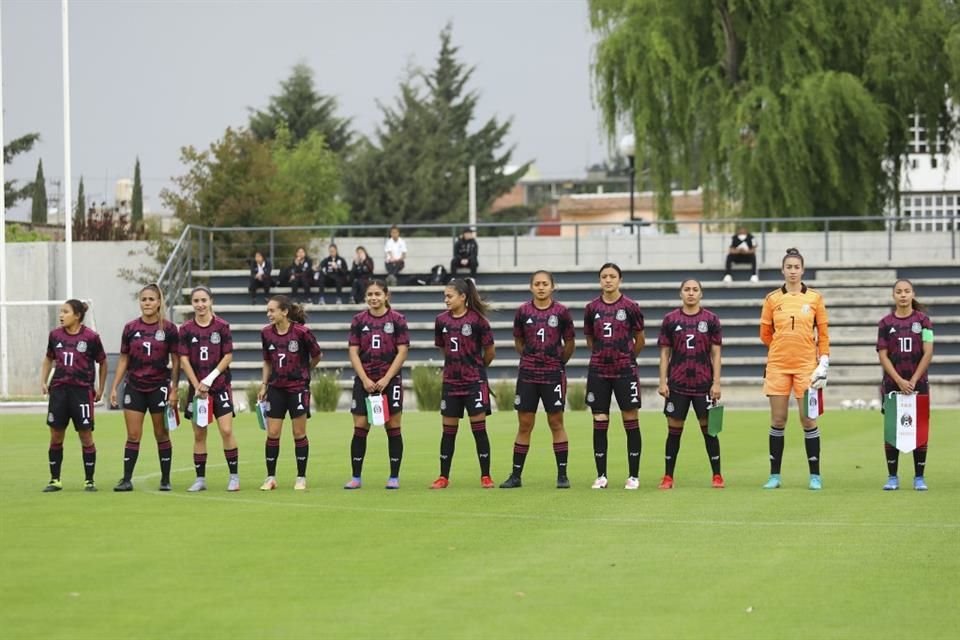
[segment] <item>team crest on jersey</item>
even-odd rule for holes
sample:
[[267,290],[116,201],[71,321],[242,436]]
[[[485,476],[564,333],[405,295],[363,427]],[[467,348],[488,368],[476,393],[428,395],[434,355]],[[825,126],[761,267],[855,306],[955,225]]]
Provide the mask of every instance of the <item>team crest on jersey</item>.
[[161,342],[165,341],[166,335],[164,330],[160,329],[156,331],[155,335],[155,339],[160,342]]
[[920,334],[921,332],[921,324],[918,322],[914,322],[911,326],[911,332],[915,334]]
[[288,344],[288,351],[291,353],[295,353],[299,351],[299,344],[297,340],[291,340]]
[[622,321],[626,320],[626,311],[623,309],[618,309],[615,316],[617,321]]
[[87,350],[88,346],[86,341],[80,340],[82,341],[79,341],[76,347],[77,352],[81,353],[85,353]]
[[809,304],[805,304],[801,306],[801,310],[800,310],[802,314],[809,314],[811,309]]
[[708,330],[708,323],[705,321],[699,321],[697,325],[697,331],[701,333],[706,333]]
[[549,327],[554,328],[558,327],[558,319],[556,315],[550,315],[547,323]]
[[210,336],[210,343],[213,344],[220,344],[221,342],[221,337],[219,333],[220,332],[213,332]]
[[384,326],[384,332],[387,334],[393,334],[395,329],[394,328],[394,324],[391,322],[387,322]]
[[461,334],[464,336],[471,336],[473,332],[472,330],[472,326],[469,324],[464,324],[461,328]]

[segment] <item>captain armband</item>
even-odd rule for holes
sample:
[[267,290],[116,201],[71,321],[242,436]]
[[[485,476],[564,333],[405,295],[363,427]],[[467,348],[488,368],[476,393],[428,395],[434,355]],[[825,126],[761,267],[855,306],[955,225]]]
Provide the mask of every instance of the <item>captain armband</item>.
[[927,343],[934,343],[934,331],[931,329],[922,329],[921,336],[922,342]]

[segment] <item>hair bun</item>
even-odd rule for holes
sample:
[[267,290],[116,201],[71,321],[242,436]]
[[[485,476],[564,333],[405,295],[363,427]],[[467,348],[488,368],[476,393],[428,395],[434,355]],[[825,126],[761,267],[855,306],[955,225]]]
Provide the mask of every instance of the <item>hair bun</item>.
[[788,256],[791,256],[800,255],[800,253],[798,249],[793,247],[786,249],[786,253],[784,253]]

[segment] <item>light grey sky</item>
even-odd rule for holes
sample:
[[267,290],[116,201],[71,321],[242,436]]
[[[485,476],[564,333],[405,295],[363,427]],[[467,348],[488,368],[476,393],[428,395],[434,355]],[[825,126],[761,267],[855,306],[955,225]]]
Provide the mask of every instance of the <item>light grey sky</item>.
[[[172,2],[73,0],[70,5],[72,168],[74,187],[83,174],[88,199],[112,201],[115,180],[132,176],[135,157],[140,156],[147,210],[160,209],[158,194],[180,172],[179,149],[185,145],[204,147],[221,136],[226,127],[245,125],[249,107],[263,107],[296,62],[304,61],[314,69],[319,91],[338,97],[341,116],[352,117],[356,131],[370,135],[381,120],[376,101],[391,102],[409,65],[431,67],[439,47],[439,32],[450,20],[460,60],[477,67],[469,87],[480,93],[478,117],[514,118],[510,136],[517,163],[533,159],[542,177],[581,177],[587,165],[607,158],[607,146],[593,102],[590,66],[594,39],[588,28],[586,0],[524,0],[294,1]],[[40,131],[42,142],[7,167],[7,179],[32,180],[40,156],[48,179],[63,177],[60,2],[56,0],[0,0],[2,31],[4,142],[30,131]],[[29,201],[9,214],[13,219],[26,217]]]

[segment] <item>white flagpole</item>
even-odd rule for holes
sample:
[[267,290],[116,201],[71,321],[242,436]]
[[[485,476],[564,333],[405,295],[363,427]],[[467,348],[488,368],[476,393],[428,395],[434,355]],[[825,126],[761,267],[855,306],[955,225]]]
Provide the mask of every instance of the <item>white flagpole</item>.
[[[5,187],[4,193],[0,194],[0,379],[0,397],[8,397],[9,393],[8,330],[7,308],[5,304],[7,295],[6,276],[6,230]],[[3,85],[2,62],[2,17],[0,17],[0,146],[2,146],[4,138],[3,117]],[[5,164],[0,161],[0,184],[5,185]],[[2,5],[0,5],[0,16],[2,16]]]
[[64,137],[64,189],[65,193],[63,207],[65,231],[66,292],[66,298],[73,298],[72,211],[71,141],[70,114],[70,78],[69,55],[69,13],[68,0],[61,0],[62,12],[62,53],[63,65]]

